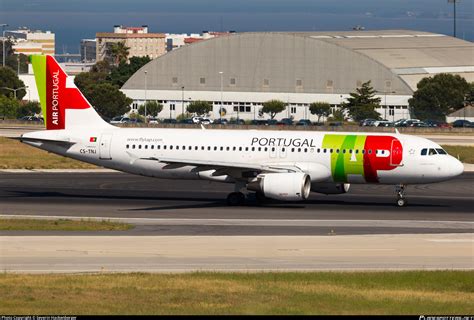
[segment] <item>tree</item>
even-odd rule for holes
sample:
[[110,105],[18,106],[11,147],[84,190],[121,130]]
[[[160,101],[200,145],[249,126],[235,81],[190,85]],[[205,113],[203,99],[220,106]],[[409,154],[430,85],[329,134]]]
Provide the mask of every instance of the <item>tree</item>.
[[331,106],[329,103],[323,102],[313,102],[315,103],[311,103],[309,107],[311,114],[319,116],[318,117],[318,124],[320,120],[320,117],[325,117],[327,118],[331,113]]
[[109,83],[102,83],[97,85],[87,87],[84,93],[86,97],[94,107],[101,116],[109,119],[118,116],[122,115],[130,111],[130,105],[133,101],[124,94],[116,87]]
[[276,115],[277,114],[285,110],[286,106],[286,105],[283,101],[277,100],[271,100],[263,103],[263,107],[261,110],[262,113],[265,113],[269,114],[271,119],[273,119]]
[[342,110],[334,110],[329,119],[328,117],[328,120],[335,121],[344,121],[344,114]]
[[90,71],[91,72],[96,72],[109,74],[111,72],[112,68],[108,60],[101,60],[103,61],[95,62],[97,63],[93,65]]
[[[12,89],[16,89],[20,88],[25,87],[25,84],[20,80],[15,72],[11,68],[7,67],[0,67],[0,88],[4,87]],[[15,97],[14,91],[7,89],[0,89],[0,95],[11,97]],[[26,94],[26,89],[16,90],[16,99],[21,100]]]
[[343,104],[343,108],[347,109],[349,114],[354,120],[359,121],[368,118],[380,119],[380,115],[375,109],[379,107],[381,99],[377,97],[377,98],[374,97],[376,92],[371,85],[371,81],[370,80],[362,84],[362,86],[356,89],[356,92],[350,93],[350,97],[348,98],[346,103]]
[[111,57],[114,62],[114,65],[118,66],[121,62],[126,62],[129,54],[129,51],[130,47],[125,46],[125,41],[119,41],[121,42],[113,43],[111,44],[108,51],[109,56]]
[[112,69],[109,78],[112,84],[116,85],[121,88],[129,78],[136,72],[146,64],[152,60],[147,56],[144,57],[131,57],[129,63],[124,61],[120,62],[118,66]]
[[76,76],[74,80],[75,85],[83,92],[88,90],[88,87],[93,86],[104,83],[108,83],[107,77],[107,73],[101,72],[83,72],[76,75]]
[[41,108],[38,102],[34,101],[29,101],[25,103],[21,103],[18,107],[16,111],[16,117],[19,118],[26,116],[30,116],[41,113]]
[[466,80],[458,75],[445,74],[438,74],[433,77],[427,77],[422,79],[417,85],[417,89],[409,100],[409,104],[413,117],[423,120],[431,119],[444,121],[447,114],[457,110],[464,106],[464,102],[470,90],[470,86]]
[[19,101],[16,99],[12,98],[2,95],[0,95],[0,110],[2,119],[9,118],[14,118],[16,117],[17,111],[19,105]]
[[471,82],[469,85],[469,89],[466,95],[465,99],[465,103],[468,105],[474,105],[474,82]]
[[187,112],[195,114],[199,116],[205,115],[209,113],[212,109],[212,105],[209,102],[205,101],[201,101],[197,100],[199,101],[192,101],[187,107]]
[[164,106],[156,101],[147,101],[145,104],[140,106],[138,110],[138,113],[141,115],[145,115],[145,106],[146,104],[146,108],[147,116],[157,117],[158,114],[162,111],[163,107]]

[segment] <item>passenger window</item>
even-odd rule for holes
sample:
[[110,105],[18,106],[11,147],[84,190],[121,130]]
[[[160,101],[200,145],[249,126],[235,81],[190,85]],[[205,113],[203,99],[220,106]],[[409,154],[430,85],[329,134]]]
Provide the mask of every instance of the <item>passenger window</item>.
[[211,149],[210,145],[209,147],[208,145],[208,151],[212,150]]
[[144,148],[147,149],[148,149],[148,145],[145,145]]
[[226,147],[226,150],[229,151],[230,149],[230,147]]
[[358,148],[357,150],[356,148],[355,153],[358,154],[359,152]]
[[165,146],[164,144],[163,149],[165,149],[166,151],[167,148],[166,144]]
[[271,150],[273,153],[275,150],[275,148],[273,146]]
[[285,152],[286,148],[283,147],[282,150],[282,152]]
[[129,149],[129,145],[127,143],[126,148],[127,149]]
[[261,147],[258,147],[258,151],[260,152],[261,151]]
[[203,146],[201,146],[201,150],[205,150],[205,147]]
[[242,151],[242,147],[239,147],[239,151]]
[[253,148],[250,150],[255,151],[255,147],[251,147]]
[[157,145],[157,149],[159,150],[160,149],[160,145]]
[[172,144],[170,147],[170,150],[174,149],[173,148]]
[[346,150],[344,149],[342,149],[342,153],[345,154],[346,152]]
[[152,148],[150,149],[154,149],[154,145],[149,146]]
[[301,148],[297,148],[299,149],[296,151],[301,152]]
[[318,148],[317,151],[317,153],[320,153],[320,148]]
[[325,147],[323,150],[323,153],[326,153],[327,149]]
[[248,151],[250,149],[247,147],[245,147],[245,151]]
[[333,153],[333,149],[329,149],[330,153]]
[[236,151],[236,147],[235,146],[231,149],[234,151]]
[[176,150],[179,150],[179,146],[176,146]]
[[296,150],[293,148],[292,147],[291,152],[294,152]]
[[264,151],[267,152],[268,150],[267,146],[266,148],[265,146]]
[[217,151],[217,146],[214,146],[214,151]]
[[306,148],[305,148],[304,151],[306,154],[308,149]]
[[372,154],[372,150],[370,148],[368,151],[368,154]]
[[139,144],[138,149],[141,149],[142,146],[140,145]]

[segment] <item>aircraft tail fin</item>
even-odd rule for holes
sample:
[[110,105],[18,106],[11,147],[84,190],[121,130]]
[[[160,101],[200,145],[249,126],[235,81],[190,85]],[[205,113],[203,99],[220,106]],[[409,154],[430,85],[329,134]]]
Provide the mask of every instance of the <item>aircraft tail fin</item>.
[[75,85],[72,78],[68,77],[54,58],[49,55],[30,55],[30,61],[33,68],[45,125],[47,130],[52,130],[69,129],[75,127],[89,127],[106,126],[108,125],[95,110]]

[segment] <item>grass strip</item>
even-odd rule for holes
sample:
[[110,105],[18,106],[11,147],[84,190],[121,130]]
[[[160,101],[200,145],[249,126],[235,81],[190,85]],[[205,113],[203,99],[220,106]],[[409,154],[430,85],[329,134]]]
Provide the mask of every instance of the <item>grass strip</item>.
[[173,274],[140,274],[44,275],[0,274],[0,314],[207,314],[269,314],[273,315],[300,314],[474,314],[474,271],[411,271],[407,272],[328,272],[294,273],[195,273]]
[[474,147],[470,146],[466,146],[446,145],[442,145],[443,148],[451,155],[459,159],[461,162],[466,163],[470,163],[470,164],[474,163]]
[[0,169],[97,169],[98,167],[87,163],[64,157],[41,150],[24,144],[18,141],[10,139],[4,137],[0,137]]
[[76,220],[62,219],[54,220],[32,219],[0,219],[0,231],[123,231],[132,229],[135,226],[125,223],[114,222],[103,220],[99,221],[91,220]]

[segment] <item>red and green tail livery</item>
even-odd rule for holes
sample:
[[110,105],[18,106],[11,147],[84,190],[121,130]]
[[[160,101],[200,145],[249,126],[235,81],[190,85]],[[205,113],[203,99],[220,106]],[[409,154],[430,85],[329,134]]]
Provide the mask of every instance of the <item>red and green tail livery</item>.
[[91,107],[87,101],[71,80],[67,76],[52,56],[31,55],[29,60],[32,63],[41,104],[43,116],[45,121],[46,129],[51,130],[66,129],[66,109],[86,109]]

